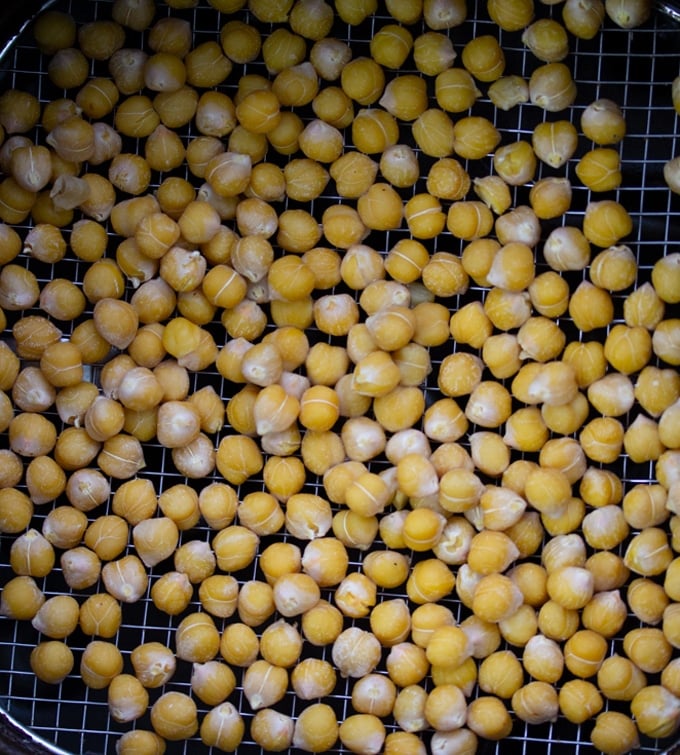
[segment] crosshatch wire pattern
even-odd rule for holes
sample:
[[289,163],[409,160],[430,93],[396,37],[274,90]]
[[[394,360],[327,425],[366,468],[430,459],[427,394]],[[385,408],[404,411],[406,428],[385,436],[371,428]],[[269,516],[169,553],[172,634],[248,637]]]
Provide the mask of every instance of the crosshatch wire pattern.
[[[622,144],[623,183],[615,193],[635,221],[633,234],[625,241],[637,255],[640,285],[648,279],[653,262],[661,256],[679,250],[678,197],[673,198],[662,178],[663,163],[680,152],[680,137],[670,95],[670,82],[678,72],[680,25],[658,11],[646,25],[629,33],[605,21],[605,30],[589,42],[570,37],[570,63],[579,94],[567,117],[577,125],[582,109],[594,99],[607,97],[619,103],[626,114],[627,135]],[[130,726],[116,724],[108,715],[105,691],[89,690],[77,676],[78,654],[88,640],[77,632],[68,639],[76,656],[76,669],[57,689],[37,681],[28,667],[28,655],[40,637],[29,624],[0,619],[0,703],[14,718],[60,748],[73,753],[113,753],[116,740]],[[508,755],[531,752],[538,746],[545,753],[594,753],[589,737],[592,722],[576,727],[561,716],[556,722],[533,727],[516,720],[510,737],[499,743],[480,742],[480,752]],[[469,0],[467,22],[449,31],[458,55],[467,40],[485,33],[497,34],[507,61],[506,72],[528,76],[538,63],[520,41],[520,34],[501,31],[488,18],[483,0]],[[46,59],[34,47],[29,33],[22,34],[2,61],[0,88],[27,88],[45,102],[59,95],[46,76]],[[136,604],[125,606],[123,624],[115,640],[122,651],[128,671],[130,651],[141,642],[158,641],[173,648],[176,620],[156,610],[147,594]],[[472,111],[491,118],[502,133],[502,144],[529,138],[536,123],[557,118],[527,103],[505,112],[495,109],[482,86],[484,94]],[[147,467],[139,474],[153,481],[157,493],[186,479],[178,475],[166,449],[152,442],[145,446]],[[378,28],[391,19],[382,7],[377,14],[356,28],[337,20],[331,34],[350,43],[355,57],[368,52],[368,44]],[[557,224],[579,225],[591,193],[580,184],[574,172],[578,156],[589,148],[584,140],[565,170],[573,185],[573,204],[563,219],[542,222],[543,238]],[[202,0],[195,9],[178,13],[191,21],[196,43],[216,39],[225,20]],[[110,17],[110,0],[66,0],[50,6],[70,12],[78,22]],[[23,263],[32,265],[41,284],[57,274],[80,283],[87,265],[68,254],[56,270],[20,257]],[[623,455],[616,469],[626,486],[654,479],[653,464],[635,465]],[[341,721],[351,713],[351,681],[340,678],[329,700]],[[194,389],[211,383],[227,402],[234,389],[215,370],[191,375]],[[404,228],[380,234],[375,232],[364,242],[385,251],[409,233]],[[446,231],[429,243],[431,250],[461,252],[463,244]],[[3,584],[12,576],[9,561],[10,536],[0,535],[0,579]],[[433,369],[424,392],[429,403],[437,397],[436,370],[446,352],[432,351]],[[189,664],[179,661],[176,675],[166,688],[189,692]],[[205,747],[196,739],[167,745],[168,755],[204,752]],[[58,566],[40,584],[48,597],[65,589]],[[464,163],[472,178],[492,173],[491,158]],[[314,201],[311,210],[319,218],[324,208],[342,199],[332,193],[332,181],[326,194]],[[294,716],[306,705],[290,691],[278,707]],[[239,681],[230,699],[248,720],[252,715],[243,694]],[[447,302],[451,310],[485,294],[473,284],[466,294]],[[202,524],[181,537],[210,540],[215,533]],[[639,752],[656,752],[670,745],[643,738]],[[512,188],[514,206],[527,203],[528,186]],[[245,9],[236,16],[259,26],[264,38],[274,27],[260,24]],[[445,601],[460,620],[470,612],[453,597]],[[256,561],[239,576],[239,581],[262,578]],[[559,17],[560,6],[536,5],[537,15]],[[239,73],[238,65],[221,88],[233,95]],[[565,316],[558,322],[572,340],[581,336]],[[330,659],[330,646],[319,650],[305,643],[305,653]],[[267,74],[261,62],[249,63],[239,72]],[[422,175],[412,192],[423,190],[428,158],[421,156]],[[37,508],[33,525],[39,529],[50,505]],[[259,750],[247,733],[239,753]],[[320,480],[309,478],[306,491],[324,493]],[[350,567],[360,568],[362,553],[350,550]],[[151,569],[150,585],[167,568],[165,563]],[[621,321],[623,295],[616,295],[616,321]],[[539,163],[536,179],[552,174],[550,167]],[[311,343],[327,338],[313,329],[308,333]],[[130,46],[143,43],[142,35],[129,34]],[[263,489],[262,479],[252,479],[247,489]],[[189,125],[180,133],[187,140],[196,134]],[[165,4],[158,2],[157,17],[170,12]],[[618,635],[610,641],[612,652],[621,646]],[[575,286],[586,272],[567,277]],[[276,162],[285,159],[270,152],[266,158]],[[537,273],[548,268],[537,258]],[[384,462],[377,460],[369,465],[377,471]],[[635,626],[637,620],[630,616],[625,628]],[[148,728],[148,714],[137,723]],[[419,23],[413,27],[414,36],[424,29]],[[200,608],[195,595],[189,610]],[[297,205],[286,199],[279,209]],[[388,597],[407,597],[396,589]],[[333,752],[348,752],[338,743]],[[22,237],[29,225],[17,227]],[[311,111],[302,111],[303,120],[311,117]],[[11,338],[11,322],[3,337]],[[152,689],[151,703],[161,691]],[[111,232],[110,253],[116,244]],[[215,441],[230,431],[226,426]],[[331,593],[323,589],[322,597],[331,598]],[[199,713],[207,712],[199,700]],[[395,726],[387,721],[388,733]]]

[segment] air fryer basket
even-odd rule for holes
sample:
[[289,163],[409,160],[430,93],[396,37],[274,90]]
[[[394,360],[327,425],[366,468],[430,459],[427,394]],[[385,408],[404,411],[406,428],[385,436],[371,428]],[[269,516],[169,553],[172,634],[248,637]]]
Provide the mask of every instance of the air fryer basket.
[[[677,11],[670,4],[658,4],[646,24],[630,31],[617,27],[606,17],[603,29],[591,41],[570,37],[569,65],[578,88],[577,102],[563,113],[550,114],[526,102],[505,112],[493,106],[482,84],[483,95],[471,111],[492,119],[502,135],[502,145],[521,139],[530,140],[533,129],[540,121],[567,118],[577,126],[584,107],[598,98],[610,98],[623,107],[628,131],[620,146],[623,175],[621,187],[607,194],[623,203],[633,219],[634,231],[625,241],[638,259],[637,287],[650,279],[652,267],[660,257],[680,251],[680,198],[670,192],[663,178],[663,165],[680,151],[680,130],[671,99],[671,82],[680,70],[680,23]],[[29,667],[29,654],[41,638],[29,623],[0,618],[0,753],[113,753],[119,736],[131,727],[150,728],[148,714],[134,724],[118,724],[109,716],[106,691],[86,688],[78,674],[77,661],[89,638],[77,631],[67,640],[77,658],[74,670],[58,687],[38,681]],[[29,22],[38,8],[14,2],[4,10],[3,31],[8,43],[0,63],[0,91],[13,87],[34,92],[43,103],[62,95],[47,79],[47,58],[35,48]],[[594,754],[589,737],[594,722],[574,726],[561,715],[556,721],[532,727],[515,718],[511,735],[498,743],[480,740],[480,753],[511,755],[530,752]],[[487,33],[498,36],[507,61],[506,72],[528,78],[538,62],[520,40],[521,32],[502,32],[489,18],[483,0],[468,0],[468,21],[449,31],[458,55],[468,39]],[[114,640],[122,652],[128,671],[130,651],[143,642],[158,641],[174,649],[174,629],[179,621],[156,610],[148,593],[137,603],[124,606],[123,625]],[[572,206],[563,218],[542,222],[542,240],[555,225],[581,225],[587,202],[601,198],[584,187],[573,172],[580,156],[592,146],[582,135],[577,152],[565,168],[573,188]],[[217,39],[226,18],[201,0],[195,8],[177,11],[158,0],[156,18],[172,13],[191,21],[195,43]],[[356,27],[336,19],[331,34],[350,43],[354,58],[369,53],[369,43],[377,30],[392,20],[380,1],[377,13]],[[188,482],[175,470],[168,450],[153,440],[145,445],[146,466],[139,475],[152,481],[158,493],[175,484]],[[53,269],[22,254],[16,261],[32,268],[41,284],[59,276],[81,283],[87,266],[70,253]],[[67,11],[80,23],[110,17],[112,0],[57,0],[44,6]],[[654,463],[634,464],[624,453],[611,468],[620,476],[626,488],[655,480]],[[213,367],[192,376],[192,390],[211,384],[226,402],[238,387],[228,383]],[[326,702],[333,706],[340,722],[350,714],[352,681],[338,677],[338,683]],[[260,752],[249,736],[248,723],[253,715],[243,694],[239,669],[236,687],[230,698],[246,720],[246,734],[238,753]],[[432,352],[433,369],[423,390],[428,404],[441,397],[437,385],[437,366],[455,346],[450,342]],[[404,224],[399,230],[372,233],[365,242],[384,253],[400,239],[410,237]],[[0,533],[0,585],[13,577],[8,555],[14,536]],[[168,742],[167,755],[197,755],[207,750],[197,737],[185,742]],[[431,251],[461,252],[464,244],[446,231],[428,243]],[[39,583],[47,596],[68,592],[58,566]],[[164,689],[189,692],[190,664],[179,661],[177,673]],[[444,302],[452,312],[469,301],[483,300],[486,290],[473,284],[466,293]],[[330,181],[327,191],[310,205],[317,219],[326,207],[341,201]],[[278,708],[295,718],[305,705],[290,689]],[[493,173],[490,157],[465,163],[472,179]],[[671,742],[642,737],[639,752],[656,753],[675,748]],[[201,521],[193,531],[182,533],[182,539],[212,540],[214,532]],[[536,16],[560,19],[562,5],[536,3]],[[631,614],[620,634],[610,640],[610,652],[621,652],[623,632],[641,623]],[[460,621],[470,613],[453,594],[443,601]],[[264,37],[276,27],[255,20],[246,7],[234,16],[257,25]],[[566,315],[558,321],[570,340],[584,338]],[[421,179],[405,196],[424,190],[426,170],[432,160],[421,154]],[[528,186],[512,187],[513,207],[528,203]],[[240,581],[263,578],[256,558],[250,568],[237,575]],[[37,507],[32,526],[39,530],[53,503]],[[302,653],[330,659],[330,647],[315,648],[306,642]],[[621,322],[626,291],[612,294],[616,309],[615,322]],[[241,67],[237,66],[221,88],[233,96]],[[378,591],[378,600],[407,596],[404,587]],[[310,475],[304,490],[324,495],[323,481]],[[11,344],[14,318],[26,313],[8,313],[8,327],[0,336]],[[360,570],[364,553],[350,549],[350,570]],[[245,66],[248,73],[268,74],[259,59]],[[150,584],[171,566],[165,562],[150,570]],[[144,35],[128,32],[128,46],[144,45]],[[311,343],[329,339],[313,327],[306,332]],[[264,481],[256,476],[241,490],[264,489]],[[588,275],[586,271],[566,276],[572,288]],[[262,540],[263,546],[272,541],[293,539],[283,531]],[[381,471],[388,464],[381,456],[368,464],[371,469]],[[225,340],[219,321],[210,326],[219,343]],[[216,471],[208,480],[188,481],[196,489],[220,477]],[[535,179],[557,173],[540,163]],[[190,125],[180,132],[185,142],[197,134]],[[537,245],[537,272],[548,270]],[[283,165],[286,159],[270,150],[266,158]],[[606,709],[627,710],[625,705],[605,700]],[[113,255],[118,240],[110,229],[109,254]],[[22,238],[30,228],[30,219],[16,227]],[[197,184],[197,179],[184,167],[176,172]],[[286,200],[277,205],[277,211],[300,205]],[[94,365],[88,377],[97,383],[100,365]],[[105,73],[105,64],[94,64],[92,74]],[[411,28],[415,36],[425,30],[421,21]],[[231,430],[226,426],[215,436],[215,444]],[[668,306],[666,317],[678,317],[677,307]],[[622,421],[631,423],[638,410],[636,406]],[[201,610],[196,594],[188,610]],[[299,111],[304,120],[312,116],[310,107]],[[410,140],[410,130],[402,127],[401,140]],[[366,628],[367,619],[345,620]],[[338,740],[332,753],[347,753]],[[321,596],[333,601],[332,590],[323,590]],[[393,720],[387,719],[387,732],[397,729]],[[0,447],[7,447],[7,435],[0,435]],[[151,690],[151,703],[162,690]],[[208,709],[199,701],[200,716]],[[421,734],[427,744],[431,732]],[[48,414],[58,424],[56,411]],[[155,174],[154,187],[163,178]],[[385,547],[376,539],[375,548]]]

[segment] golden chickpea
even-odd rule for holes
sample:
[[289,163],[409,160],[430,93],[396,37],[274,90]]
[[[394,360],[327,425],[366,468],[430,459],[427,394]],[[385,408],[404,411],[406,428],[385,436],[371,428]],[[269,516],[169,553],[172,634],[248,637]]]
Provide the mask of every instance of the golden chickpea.
[[4,533],[18,534],[26,530],[34,513],[34,505],[30,497],[21,491],[12,487],[0,489],[0,530]]
[[470,702],[468,709],[467,725],[475,734],[486,739],[501,740],[508,736],[512,728],[512,720],[508,711],[501,699],[493,695],[483,695]]
[[595,721],[595,726],[591,733],[591,741],[598,749],[622,755],[637,748],[639,744],[639,733],[633,720],[625,714],[615,711],[606,711],[599,714]]
[[25,619],[30,621],[35,616],[41,606],[47,599],[32,577],[20,575],[14,577],[7,581],[0,596],[0,615],[19,620]]
[[186,739],[194,735],[198,730],[197,710],[195,702],[190,696],[181,692],[171,691],[165,693],[158,698],[151,708],[151,724],[157,734],[167,740],[174,741]]
[[323,752],[333,747],[338,738],[339,727],[335,712],[328,704],[318,702],[310,704],[300,714],[295,723],[292,742],[293,746],[308,752]]
[[271,708],[265,708],[256,712],[251,723],[251,736],[256,743],[268,751],[279,752],[287,750],[292,742],[294,723],[290,717]]
[[370,58],[361,56],[355,58],[347,63],[342,70],[340,76],[341,87],[349,97],[362,106],[367,106],[376,102],[382,95],[385,85],[385,75],[379,64]]
[[637,693],[641,689],[647,685],[646,675],[628,658],[615,654],[604,660],[597,674],[597,680],[600,691],[609,699],[630,701]]
[[71,506],[56,506],[45,518],[42,528],[43,535],[53,546],[67,550],[79,544],[87,526],[87,518],[83,512]]
[[144,714],[148,706],[149,698],[148,693],[135,676],[128,674],[121,674],[114,678],[108,688],[108,703],[110,712],[113,719],[118,722],[123,723],[136,720]]
[[663,737],[670,736],[678,729],[678,711],[677,698],[662,685],[650,685],[637,693],[631,702],[631,711],[635,718],[636,724],[640,732],[645,735]]
[[556,720],[559,708],[558,694],[554,687],[546,682],[534,681],[525,685],[512,696],[512,709],[520,719],[532,724],[537,724],[552,720]]
[[446,217],[437,198],[427,193],[419,193],[408,200],[404,207],[404,215],[412,235],[419,239],[431,239],[443,231],[446,221]]
[[81,657],[80,666],[80,673],[84,683],[92,689],[102,689],[108,687],[112,680],[122,672],[123,666],[123,659],[120,650],[112,643],[102,640],[91,640],[86,646]]
[[629,630],[624,636],[623,649],[625,653],[636,666],[646,673],[657,673],[669,662],[672,649],[661,628],[655,627],[643,627]]
[[386,732],[384,724],[378,717],[371,714],[355,714],[350,716],[341,723],[338,731],[341,742],[353,752],[360,753],[380,753],[385,738]]
[[464,69],[449,68],[438,73],[435,79],[435,95],[438,105],[446,112],[460,113],[468,110],[481,95],[470,72]]
[[238,747],[242,740],[245,732],[245,724],[241,715],[231,702],[223,702],[210,710],[201,723],[199,732],[202,742],[209,747],[213,746],[225,751],[234,750]]
[[401,68],[407,57],[413,44],[413,37],[407,28],[394,24],[386,24],[380,28],[371,40],[370,46],[371,50],[371,57],[382,66],[397,69]]
[[10,564],[15,574],[20,576],[39,577],[44,577],[51,571],[56,558],[53,546],[38,530],[30,528],[12,542],[9,555]]
[[195,663],[204,663],[214,658],[219,650],[220,640],[219,633],[211,616],[205,613],[193,613],[186,616],[179,624],[176,631],[176,652],[178,658]]
[[250,706],[254,710],[271,706],[283,698],[288,682],[288,673],[286,669],[271,664],[265,660],[259,659],[249,666],[244,676],[243,684],[244,692]]
[[32,670],[38,679],[49,684],[60,684],[71,672],[75,664],[75,660],[71,649],[64,643],[57,640],[51,640],[38,643],[31,652],[29,661]]
[[[0,456],[4,467],[0,475],[0,489],[10,488],[19,483],[24,473],[24,466],[18,455],[8,449],[2,449]],[[38,459],[48,459],[51,457],[45,456],[39,456]]]
[[117,632],[120,626],[122,618],[122,611],[120,605],[116,599],[107,593],[95,593],[87,598],[80,607],[79,616],[79,627],[86,635],[97,636],[107,639],[112,638]]
[[599,145],[616,144],[622,139],[626,131],[626,123],[620,108],[614,101],[606,99],[599,99],[591,103],[586,107],[581,116],[581,127],[586,137],[590,139]]
[[607,642],[602,636],[591,630],[583,629],[575,632],[572,636],[568,638],[564,646],[564,656],[566,668],[580,678],[588,678],[595,675],[601,666],[608,648]]
[[530,101],[549,112],[559,112],[573,103],[577,94],[577,88],[572,78],[569,68],[563,62],[550,62],[538,67],[532,74],[529,81],[529,91]]

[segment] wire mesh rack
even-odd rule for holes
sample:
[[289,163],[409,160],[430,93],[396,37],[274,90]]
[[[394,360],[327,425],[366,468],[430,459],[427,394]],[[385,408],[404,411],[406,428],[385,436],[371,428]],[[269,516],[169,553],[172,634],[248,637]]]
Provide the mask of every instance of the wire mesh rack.
[[[628,209],[635,228],[625,242],[634,252],[638,265],[637,287],[650,279],[653,265],[660,257],[680,250],[680,205],[663,180],[663,165],[680,151],[678,120],[671,101],[671,84],[680,64],[680,25],[670,9],[659,6],[645,25],[628,32],[605,20],[603,30],[590,41],[570,36],[569,64],[578,87],[577,101],[560,115],[578,125],[583,108],[596,99],[609,98],[620,104],[626,116],[627,134],[620,146],[623,176],[621,187],[610,193]],[[29,654],[41,638],[29,623],[0,618],[0,702],[10,717],[56,748],[69,753],[114,753],[117,740],[132,725],[116,723],[109,714],[106,691],[86,688],[75,669],[57,688],[38,681],[29,666]],[[515,717],[511,734],[500,742],[479,741],[479,753],[512,755],[540,750],[551,755],[595,753],[589,739],[593,721],[575,726],[560,715],[556,721],[531,727]],[[157,641],[174,649],[177,619],[160,612],[151,600],[150,586],[173,566],[166,561],[150,569],[149,589],[137,603],[124,606],[124,621],[114,640],[121,651],[128,671],[130,652],[141,643]],[[47,78],[47,57],[38,51],[27,27],[9,45],[0,64],[0,87],[33,91],[43,104],[63,95]],[[458,53],[469,39],[485,34],[497,36],[506,57],[506,72],[528,78],[539,63],[520,40],[521,32],[503,32],[490,20],[483,0],[470,0],[466,22],[448,32]],[[521,139],[530,141],[535,125],[556,118],[528,102],[504,112],[495,107],[484,90],[471,112],[490,118],[502,134],[502,145]],[[153,440],[144,446],[146,465],[138,476],[151,480],[158,495],[179,482],[199,489],[220,477],[217,471],[205,480],[189,480],[178,473],[168,450]],[[563,169],[573,185],[572,207],[559,219],[542,222],[542,241],[556,225],[581,225],[588,201],[598,198],[579,181],[574,171],[579,157],[592,146],[581,134],[577,151]],[[173,13],[190,21],[195,43],[218,39],[225,18],[202,0],[193,8],[175,11],[158,2],[157,17]],[[369,43],[379,28],[392,20],[381,2],[376,13],[356,27],[336,19],[331,34],[350,44],[354,57],[369,54]],[[17,261],[33,269],[41,286],[58,275],[81,284],[88,265],[70,253],[54,268],[22,254]],[[111,17],[111,0],[59,0],[48,7],[68,11],[79,23]],[[624,453],[612,467],[626,487],[655,480],[654,462],[635,464]],[[215,368],[191,374],[191,391],[211,384],[226,403],[239,387],[228,382]],[[450,342],[431,351],[433,370],[423,389],[427,405],[442,397],[437,386],[437,368],[448,353],[469,348]],[[246,734],[238,752],[258,752],[261,748],[250,738],[248,724],[253,714],[243,693],[241,669],[235,669],[238,682],[230,699],[246,719]],[[324,701],[332,705],[340,722],[350,716],[353,680],[339,677],[335,689]],[[318,219],[327,206],[346,201],[335,192],[332,180],[324,194],[308,206],[285,199],[276,210],[305,206]],[[404,227],[386,232],[373,232],[364,242],[384,253],[410,232]],[[220,89],[234,96],[240,73],[252,73],[270,77],[261,59],[236,67]],[[427,242],[429,250],[461,253],[465,243],[446,231]],[[58,566],[38,583],[47,597],[69,592]],[[0,534],[0,583],[4,584],[13,576],[8,557],[14,535]],[[473,283],[465,293],[444,302],[452,312],[468,302],[484,300],[487,290]],[[190,664],[179,661],[176,674],[164,688],[190,693]],[[167,742],[168,755],[207,751],[196,736],[184,742]],[[492,156],[478,160],[462,161],[471,178],[493,174]],[[211,541],[215,532],[202,522],[181,534],[181,544],[190,540]],[[289,690],[277,708],[296,718],[307,704]],[[418,151],[422,176],[414,186],[402,192],[404,198],[423,190],[431,159]],[[621,652],[623,633],[641,622],[631,614],[621,632],[609,641],[610,653]],[[277,26],[261,23],[245,8],[234,16],[257,26],[266,38]],[[443,600],[459,621],[471,613],[454,594]],[[90,639],[77,630],[67,640],[77,659]],[[658,752],[669,747],[669,742],[642,737],[639,752]],[[257,557],[249,568],[237,574],[239,583],[263,578]],[[513,206],[528,204],[529,185],[512,187]],[[305,641],[303,655],[331,659],[329,646],[318,648]],[[536,16],[560,18],[561,5],[536,5]],[[55,503],[37,507],[31,525],[40,531],[46,516]],[[256,475],[238,490],[240,498],[249,490],[266,489],[261,475]],[[621,322],[626,291],[612,294],[616,312],[613,323]],[[304,491],[325,495],[322,479],[309,475]],[[583,338],[566,315],[558,321],[571,340]],[[360,570],[365,553],[350,548],[350,570]],[[11,344],[14,318],[36,312],[8,313],[9,325],[1,337]],[[378,591],[378,601],[407,596],[402,588]],[[284,531],[262,538],[261,546],[283,539],[301,544]],[[145,34],[128,32],[127,46],[145,47]],[[310,342],[335,341],[311,326],[307,332]],[[572,288],[587,277],[587,271],[565,274]],[[191,123],[179,131],[185,143],[199,134]],[[209,326],[219,343],[226,337],[218,320]],[[558,173],[540,162],[535,180]],[[106,75],[106,62],[92,62],[91,75]],[[388,461],[378,457],[368,464],[373,471],[385,468]],[[269,150],[266,159],[281,165],[288,159]],[[196,177],[184,168],[174,172],[198,186]],[[606,709],[627,711],[627,705],[605,700]],[[103,588],[99,584],[74,595],[80,599]],[[31,226],[30,219],[15,227],[23,238]],[[344,623],[368,628],[367,619],[346,619]],[[97,384],[101,365],[92,365],[90,379]],[[549,269],[537,250],[537,273]],[[109,227],[111,257],[119,240]],[[411,142],[410,130],[402,123],[401,141]],[[416,72],[410,56],[400,73]],[[226,425],[214,438],[216,444],[231,431]],[[426,29],[421,21],[410,28],[415,36]],[[420,736],[429,749],[431,730],[425,729]],[[149,728],[148,713],[133,725]],[[61,428],[58,414],[50,409],[46,414]],[[387,732],[398,729],[394,720],[385,719]],[[187,610],[201,610],[196,594]],[[304,107],[299,113],[305,122],[314,115]],[[165,176],[156,173],[150,189],[157,187]],[[638,410],[636,406],[622,421],[632,422]],[[333,602],[333,590],[324,589],[321,596]],[[109,502],[96,511],[96,515],[110,512]],[[141,143],[128,143],[129,151],[141,150]],[[337,742],[332,753],[349,752]],[[73,324],[60,323],[66,337]],[[163,690],[151,690],[151,703]],[[200,716],[208,709],[198,701]],[[112,480],[112,493],[122,481]],[[526,560],[540,561],[540,552]],[[377,671],[385,674],[384,658]],[[533,456],[513,452],[513,458]],[[373,547],[384,548],[378,537]],[[34,138],[44,138],[38,127]],[[38,751],[47,744],[33,743]],[[133,292],[129,281],[126,298]]]

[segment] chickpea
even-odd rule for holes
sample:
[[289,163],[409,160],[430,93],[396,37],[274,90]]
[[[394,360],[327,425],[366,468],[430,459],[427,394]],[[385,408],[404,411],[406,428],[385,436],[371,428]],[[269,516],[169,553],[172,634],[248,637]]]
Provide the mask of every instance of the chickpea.
[[105,564],[101,570],[102,578],[107,591],[121,601],[132,603],[137,601],[146,591],[148,580],[146,570],[141,560],[135,555],[131,554]]
[[209,614],[201,613],[193,613],[185,617],[179,624],[176,631],[176,651],[178,658],[195,663],[204,663],[214,658],[219,650],[220,638],[212,618]]
[[108,703],[112,718],[118,722],[127,722],[135,720],[142,716],[147,710],[149,698],[148,693],[135,676],[128,674],[120,674],[112,680],[108,688]]
[[79,613],[79,626],[82,632],[89,636],[97,636],[107,639],[114,637],[120,626],[122,618],[122,611],[120,605],[116,599],[107,593],[95,593],[87,598],[81,605]]
[[155,731],[164,739],[172,741],[186,739],[194,735],[198,730],[197,710],[195,702],[190,696],[181,692],[171,691],[165,693],[158,698],[151,708],[151,723]]
[[43,577],[50,573],[56,559],[53,546],[42,534],[35,529],[31,528],[12,542],[10,549],[9,560],[15,574],[20,576]]
[[32,620],[47,599],[32,576],[20,575],[14,577],[7,581],[0,596],[0,615],[19,620]]
[[512,727],[512,721],[506,707],[498,697],[491,695],[484,695],[470,702],[468,710],[467,726],[477,735],[484,738],[494,740],[500,740],[507,737]]
[[333,746],[338,738],[339,728],[335,713],[331,707],[324,703],[313,703],[302,711],[295,723],[292,741],[293,746],[298,747],[309,752],[322,752]]
[[123,658],[118,648],[112,643],[102,640],[91,640],[86,646],[81,657],[80,666],[80,673],[85,684],[92,689],[100,689],[107,688],[115,677],[121,673],[123,668]]
[[641,733],[649,735],[662,736],[670,736],[677,728],[676,697],[662,685],[650,685],[637,693],[631,702],[631,711],[635,717],[636,723]]
[[18,534],[26,530],[33,515],[34,509],[34,505],[30,497],[21,491],[12,487],[0,489],[0,530],[4,533]]
[[596,747],[615,753],[625,753],[637,748],[639,744],[639,733],[632,719],[622,713],[614,711],[604,711],[597,716],[594,729],[591,733],[591,740]]
[[30,665],[33,672],[41,681],[52,684],[59,684],[70,674],[75,664],[73,653],[66,643],[54,639],[37,644],[30,654]]

